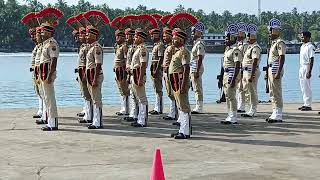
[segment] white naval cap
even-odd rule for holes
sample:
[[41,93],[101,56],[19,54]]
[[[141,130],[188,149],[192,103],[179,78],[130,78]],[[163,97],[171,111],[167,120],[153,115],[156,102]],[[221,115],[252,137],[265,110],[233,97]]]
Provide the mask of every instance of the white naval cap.
[[281,21],[275,18],[272,18],[269,22],[268,30],[269,29],[281,29]]
[[247,27],[247,33],[250,34],[256,34],[258,29],[256,25],[254,24],[248,24]]
[[225,35],[229,35],[228,34],[232,36],[237,36],[238,34],[238,26],[234,24],[230,24],[227,28],[225,32]]
[[195,31],[204,32],[205,31],[205,27],[204,23],[203,23],[199,21],[200,22],[197,22],[194,26],[192,30]]
[[247,32],[247,23],[241,22],[237,24],[238,28],[238,32]]

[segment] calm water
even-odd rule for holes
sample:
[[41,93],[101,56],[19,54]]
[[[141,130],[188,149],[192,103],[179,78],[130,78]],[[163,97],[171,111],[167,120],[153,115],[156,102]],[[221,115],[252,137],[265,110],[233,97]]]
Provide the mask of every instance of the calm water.
[[[22,53],[8,54],[0,53],[0,108],[17,108],[36,107],[37,101],[33,88],[31,78],[31,73],[29,72],[30,62],[30,57],[31,53]],[[57,78],[55,84],[57,102],[58,106],[82,106],[82,100],[80,95],[79,86],[76,80],[76,75],[73,71],[77,64],[77,55],[73,53],[61,53],[58,62],[58,67]],[[205,103],[213,103],[219,98],[220,92],[217,86],[216,76],[219,71],[220,73],[220,60],[222,56],[221,54],[207,54],[204,61],[205,71],[203,79]],[[299,59],[299,55],[286,55],[285,74],[283,84],[284,101],[289,102],[297,102],[301,101],[300,89],[298,79]],[[114,79],[114,75],[112,68],[113,54],[104,54],[104,61],[103,70],[105,75],[102,91],[103,89],[103,102],[107,105],[115,105],[119,104],[119,96]],[[320,83],[318,78],[319,72],[319,65],[316,61],[313,73],[312,82],[314,100],[320,100],[320,95],[319,91],[320,87]],[[259,80],[259,84],[258,88],[260,100],[268,100],[268,95],[264,93],[265,82],[261,76]],[[154,102],[154,95],[150,78],[148,75],[147,87],[146,87],[148,98],[150,104]],[[266,55],[264,55],[260,67],[266,63]],[[190,100],[192,104],[194,101],[193,94],[190,94]],[[168,103],[168,100],[165,95],[165,102]],[[316,60],[320,58],[318,54],[316,56]]]

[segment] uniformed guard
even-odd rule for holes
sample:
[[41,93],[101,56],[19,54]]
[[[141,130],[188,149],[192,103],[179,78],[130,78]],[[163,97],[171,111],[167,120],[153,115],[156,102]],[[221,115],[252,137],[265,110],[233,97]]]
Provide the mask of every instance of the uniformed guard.
[[190,53],[186,48],[187,38],[187,30],[199,21],[195,17],[190,14],[186,13],[177,13],[169,20],[168,25],[174,28],[173,33],[173,45],[177,48],[174,55],[172,57],[169,68],[169,74],[171,85],[176,102],[179,109],[179,119],[180,127],[179,132],[171,135],[176,139],[186,139],[190,138],[191,132],[191,118],[190,114],[191,112],[188,94],[190,86],[190,62],[191,58]]
[[194,109],[192,110],[191,114],[196,114],[203,113],[203,95],[202,80],[202,76],[204,72],[203,60],[205,56],[205,45],[201,38],[205,29],[205,25],[201,22],[198,22],[193,28],[192,34],[193,42],[193,47],[191,53],[191,65],[190,69],[191,73],[190,72],[191,83],[193,88],[192,88],[195,94],[196,105]]
[[[155,102],[154,109],[148,112],[152,115],[156,115],[164,113],[163,112],[163,86],[162,82],[163,72],[161,66],[163,62],[164,54],[164,45],[162,41],[161,42],[160,28],[155,28],[151,30],[150,29],[149,33],[153,42],[152,56],[150,69],[151,75],[151,79],[153,84],[153,88],[155,93]],[[158,14],[153,14],[152,16],[159,22],[162,16]]]
[[245,114],[242,114],[243,117],[253,117],[255,114],[257,110],[258,98],[257,90],[257,86],[258,80],[260,76],[260,71],[259,66],[261,59],[261,47],[258,45],[257,40],[257,26],[253,24],[248,24],[247,29],[247,37],[249,45],[244,55],[243,61],[242,64],[243,74],[242,81],[243,85],[243,89],[246,95],[246,103],[249,107]]
[[132,74],[131,79],[131,83],[133,86],[134,95],[136,96],[139,102],[139,109],[138,120],[130,125],[134,127],[146,127],[148,118],[148,101],[145,90],[146,74],[146,69],[148,65],[149,54],[147,49],[145,46],[145,41],[148,36],[148,31],[154,28],[158,28],[158,25],[155,19],[150,15],[140,15],[138,18],[139,23],[142,27],[135,30],[134,43],[137,47],[132,57],[130,68],[131,74]]
[[47,109],[48,117],[48,122],[46,126],[42,128],[43,131],[47,131],[58,130],[58,116],[56,103],[54,86],[54,82],[56,78],[56,70],[57,62],[59,55],[59,46],[57,42],[53,37],[55,32],[55,26],[57,25],[57,21],[64,15],[59,9],[49,7],[40,11],[41,17],[41,22],[43,45],[41,54],[40,59],[41,85],[43,89],[45,104]]
[[89,49],[89,47],[87,43],[86,42],[86,26],[88,25],[88,21],[83,17],[83,13],[78,15],[70,18],[65,22],[68,24],[74,29],[73,32],[74,37],[76,42],[80,45],[78,54],[78,62],[77,69],[76,67],[75,71],[77,74],[77,79],[79,83],[80,87],[81,94],[84,100],[84,105],[83,110],[84,108],[83,117],[81,114],[78,120],[79,122],[80,123],[92,123],[93,115],[93,107],[91,97],[87,86],[86,69],[86,56]]
[[280,34],[281,24],[280,20],[274,18],[269,21],[269,27],[268,25],[269,32],[269,36],[272,42],[271,43],[268,60],[268,80],[270,91],[270,96],[272,104],[273,110],[273,111],[272,115],[268,118],[265,120],[269,123],[273,123],[282,122],[283,107],[282,90],[282,84],[283,68],[285,60],[286,46],[284,42],[280,37]]
[[[237,24],[238,28],[238,34],[237,39],[238,43],[237,44],[238,48],[241,52],[243,58],[243,56],[246,51],[248,47],[248,43],[246,42],[246,38],[247,24],[242,22],[241,22]],[[243,85],[241,80],[237,85],[237,111],[240,113],[244,113],[245,111],[245,93],[243,89]],[[241,65],[240,64],[241,72],[241,78],[243,75],[243,70]]]
[[223,64],[224,70],[223,85],[225,93],[227,106],[228,116],[224,121],[221,121],[222,124],[237,124],[237,103],[236,94],[237,84],[241,80],[240,67],[241,62],[243,58],[242,56],[242,52],[238,49],[237,43],[238,29],[237,25],[233,24],[230,24],[227,29],[226,32],[226,46],[227,46],[224,53],[224,60]]
[[126,16],[121,19],[121,23],[126,27],[125,32],[126,38],[126,42],[128,46],[128,49],[126,63],[126,71],[128,75],[127,77],[127,81],[129,85],[130,95],[130,110],[129,115],[128,117],[124,117],[124,120],[129,122],[133,122],[138,120],[139,108],[138,100],[134,93],[133,84],[130,82],[132,74],[131,75],[130,68],[131,64],[133,55],[136,49],[136,44],[135,46],[134,41],[135,29],[136,29],[138,25],[137,16],[133,15],[130,15]]
[[125,28],[123,24],[121,21],[123,17],[119,16],[114,19],[111,23],[111,27],[118,29],[115,31],[116,41],[117,44],[115,48],[115,56],[114,61],[113,70],[115,73],[115,79],[121,96],[120,100],[121,104],[121,108],[119,112],[115,113],[120,116],[129,114],[129,98],[130,92],[127,79],[126,62],[127,58],[128,46],[126,42]]
[[86,41],[89,47],[86,56],[86,70],[87,86],[91,97],[93,102],[93,122],[88,127],[88,129],[98,129],[103,128],[103,124],[102,107],[103,107],[101,90],[104,77],[102,69],[103,61],[103,51],[102,47],[98,42],[100,35],[100,28],[106,25],[110,22],[107,15],[101,11],[96,10],[92,10],[87,12],[82,15],[88,20],[90,24],[86,28]]
[[35,44],[35,46],[32,52],[31,62],[31,66],[30,70],[32,73],[32,78],[35,91],[38,98],[38,110],[36,114],[32,116],[34,117],[32,118],[41,118],[43,113],[43,100],[40,93],[41,90],[39,81],[38,77],[39,73],[38,65],[37,67],[35,62],[36,60],[36,56],[38,52],[41,52],[41,42],[37,41],[36,32],[37,34],[36,29],[40,26],[38,20],[36,13],[32,12],[30,13],[29,13],[22,18],[21,21],[29,27],[28,31],[30,35],[31,39]]
[[169,76],[169,72],[168,72],[172,57],[175,53],[176,48],[173,44],[172,39],[172,29],[168,26],[168,22],[173,15],[169,14],[170,15],[163,16],[160,20],[165,27],[163,29],[163,40],[166,46],[164,54],[164,58],[162,66],[163,70],[163,78],[165,83],[167,94],[170,100],[170,109],[168,115],[162,118],[165,120],[177,120],[178,116],[176,104],[173,92],[171,85]]

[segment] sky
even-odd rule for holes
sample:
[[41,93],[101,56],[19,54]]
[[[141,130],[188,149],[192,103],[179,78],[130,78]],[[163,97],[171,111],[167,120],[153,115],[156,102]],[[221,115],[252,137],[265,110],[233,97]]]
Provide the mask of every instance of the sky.
[[[147,6],[147,8],[154,8],[172,12],[179,4],[183,5],[186,8],[192,8],[196,10],[201,9],[206,13],[210,13],[212,11],[221,14],[223,11],[228,10],[233,14],[240,13],[257,14],[258,10],[258,0],[194,0],[99,0],[86,0],[94,4],[101,4],[106,3],[112,8],[117,8],[124,9],[127,7],[132,7],[134,8],[141,4]],[[298,12],[311,12],[315,10],[319,10],[320,4],[320,0],[261,0],[261,11],[267,11],[290,12],[295,6],[298,10]],[[77,4],[78,0],[64,0],[69,4]],[[46,4],[49,2],[55,2],[55,0],[37,0],[40,2]],[[24,0],[17,0],[23,4]]]

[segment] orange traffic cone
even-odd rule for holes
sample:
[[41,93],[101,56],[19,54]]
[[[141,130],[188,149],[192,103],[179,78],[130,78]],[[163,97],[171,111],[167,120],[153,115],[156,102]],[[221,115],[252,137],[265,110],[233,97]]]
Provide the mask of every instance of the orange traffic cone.
[[154,158],[153,164],[150,177],[150,180],[165,180],[165,178],[163,168],[161,156],[160,149],[156,149],[155,153]]

